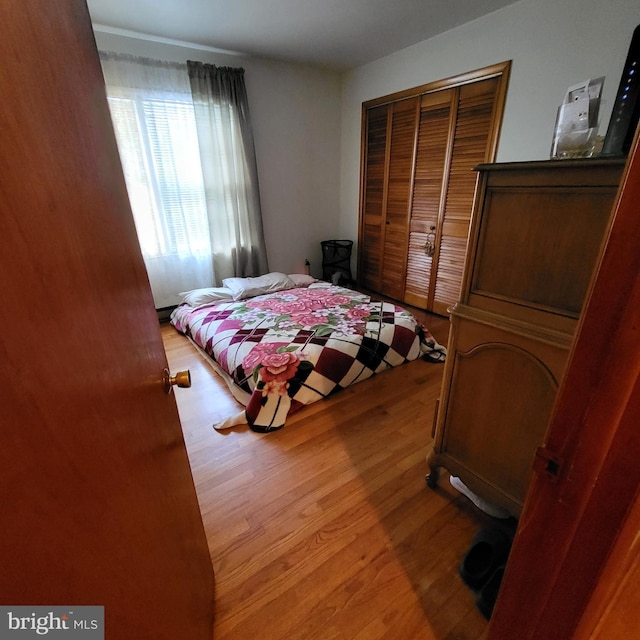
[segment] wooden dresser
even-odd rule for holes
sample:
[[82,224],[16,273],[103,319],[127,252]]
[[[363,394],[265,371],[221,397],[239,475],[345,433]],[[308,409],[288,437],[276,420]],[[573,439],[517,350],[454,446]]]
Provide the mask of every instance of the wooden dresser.
[[[478,165],[479,173],[460,301],[450,309],[451,328],[441,396],[433,427],[434,446],[427,458],[430,470],[426,483],[436,487],[439,467],[444,467],[463,481],[477,495],[519,517],[537,449],[541,445],[576,330],[578,319],[609,224],[610,216],[625,160],[586,159]],[[552,474],[553,461],[542,461]]]

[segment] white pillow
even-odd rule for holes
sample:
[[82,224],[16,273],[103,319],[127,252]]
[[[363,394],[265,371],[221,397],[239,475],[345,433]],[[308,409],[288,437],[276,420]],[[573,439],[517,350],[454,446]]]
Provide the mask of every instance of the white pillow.
[[294,288],[296,285],[286,274],[278,272],[274,272],[256,277],[238,278],[240,277],[227,278],[223,280],[223,286],[227,287],[232,291],[233,300],[239,300],[268,293]]
[[223,300],[227,300],[228,301],[233,299],[232,293],[227,287],[212,288],[201,288],[179,293],[183,302],[193,307],[197,307],[202,306]]
[[317,281],[317,279],[309,275],[303,274],[289,274],[288,278],[292,280],[297,287],[306,287],[313,283]]

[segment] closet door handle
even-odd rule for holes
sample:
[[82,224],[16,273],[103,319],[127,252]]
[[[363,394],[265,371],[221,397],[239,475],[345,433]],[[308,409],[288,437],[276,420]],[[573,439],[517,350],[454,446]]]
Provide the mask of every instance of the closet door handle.
[[435,226],[430,226],[430,233],[427,234],[426,243],[425,241],[424,250],[425,254],[429,257],[433,257],[435,253]]

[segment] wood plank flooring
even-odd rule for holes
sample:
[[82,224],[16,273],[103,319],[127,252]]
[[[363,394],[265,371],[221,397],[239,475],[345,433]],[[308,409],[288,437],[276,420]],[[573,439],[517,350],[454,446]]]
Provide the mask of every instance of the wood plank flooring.
[[[474,596],[458,576],[458,565],[476,531],[487,524],[487,518],[444,480],[435,492],[427,488],[424,480],[432,420],[441,382],[442,365],[417,361],[375,377],[294,414],[282,430],[265,435],[254,433],[245,425],[217,433],[211,425],[242,410],[221,381],[187,340],[166,323],[161,329],[171,370],[191,369],[193,388],[175,391],[216,578],[214,639],[315,640],[473,640],[483,637],[487,624],[475,607]],[[447,320],[434,318],[428,323],[435,336],[446,343]]]

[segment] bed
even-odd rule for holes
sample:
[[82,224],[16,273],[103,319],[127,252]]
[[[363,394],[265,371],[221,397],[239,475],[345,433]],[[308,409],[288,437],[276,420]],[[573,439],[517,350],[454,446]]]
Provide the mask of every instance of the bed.
[[298,274],[271,273],[257,278],[227,278],[220,288],[201,289],[182,293],[182,303],[171,313],[171,323],[192,342],[216,372],[223,377],[233,395],[245,408],[236,415],[213,428],[224,429],[239,423],[246,423],[255,431],[264,433],[283,428],[288,415],[309,404],[322,399],[385,370],[419,358],[436,363],[445,361],[445,350],[410,312],[392,303],[373,300],[365,294]]

